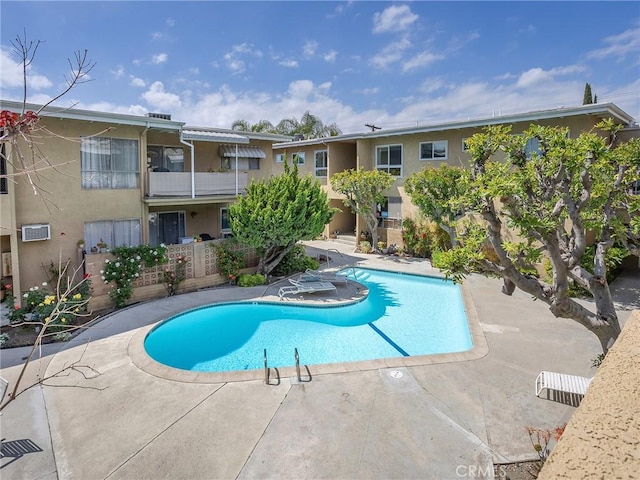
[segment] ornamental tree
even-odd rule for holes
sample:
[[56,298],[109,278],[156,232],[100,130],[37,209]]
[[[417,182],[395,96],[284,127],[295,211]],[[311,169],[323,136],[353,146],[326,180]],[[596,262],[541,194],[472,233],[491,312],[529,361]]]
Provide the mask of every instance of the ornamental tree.
[[248,186],[246,196],[239,198],[237,202],[229,207],[229,213],[232,232],[239,242],[254,247],[260,256],[257,271],[266,276],[276,267],[281,260],[294,246],[299,240],[310,240],[320,235],[336,210],[330,208],[327,196],[318,181],[308,176],[299,178],[297,165],[290,167],[286,161],[283,174],[267,179],[254,181]]
[[444,164],[439,168],[426,168],[409,176],[405,182],[405,190],[411,198],[413,204],[418,207],[420,211],[437,223],[449,236],[453,246],[457,246],[455,224],[462,212],[458,206],[448,200],[463,195],[463,178],[470,175],[470,171],[457,167],[452,167]]
[[379,170],[350,169],[336,174],[331,177],[331,187],[337,192],[345,195],[344,204],[354,212],[365,220],[366,227],[372,238],[372,244],[375,248],[378,242],[378,235],[377,230],[379,217],[377,215],[377,204],[385,201],[382,192],[391,187],[394,181],[394,177],[387,172]]
[[[437,266],[458,281],[471,272],[504,279],[503,293],[510,295],[518,288],[545,303],[556,317],[571,318],[587,328],[597,336],[605,354],[619,335],[620,327],[607,280],[607,254],[614,245],[636,255],[640,254],[640,197],[632,194],[631,187],[640,180],[640,138],[617,145],[615,139],[619,127],[609,120],[595,126],[610,133],[608,140],[592,132],[583,133],[577,138],[569,138],[567,129],[532,125],[523,135],[512,135],[508,126],[491,127],[467,140],[472,159],[470,176],[463,176],[459,193],[449,199],[441,199],[441,209],[460,208],[471,214],[469,222],[459,235],[459,245],[442,255]],[[575,283],[594,297],[595,312],[570,298],[570,284]],[[544,259],[549,262],[551,274],[548,280],[539,277],[533,267]],[[526,146],[538,144],[538,151],[530,152]]]

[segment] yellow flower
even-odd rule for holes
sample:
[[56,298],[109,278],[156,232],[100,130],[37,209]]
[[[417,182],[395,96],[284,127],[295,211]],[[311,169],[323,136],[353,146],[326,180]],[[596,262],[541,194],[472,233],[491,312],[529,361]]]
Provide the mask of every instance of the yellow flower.
[[40,303],[38,306],[42,307],[44,304],[45,303]]
[[80,297],[82,297],[80,293],[76,293],[73,297],[74,300],[78,300],[82,298]]
[[80,309],[76,307],[74,310],[74,313],[77,313],[79,310]]
[[65,317],[62,317],[61,320],[62,323],[66,323],[66,321],[67,321]]
[[46,317],[44,320],[45,324],[49,322],[50,321],[50,317]]

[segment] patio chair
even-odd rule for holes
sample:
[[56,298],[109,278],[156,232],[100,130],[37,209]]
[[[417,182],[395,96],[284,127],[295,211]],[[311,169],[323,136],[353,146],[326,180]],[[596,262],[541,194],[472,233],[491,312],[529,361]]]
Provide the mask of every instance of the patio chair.
[[591,378],[546,371],[542,371],[536,379],[535,390],[536,395],[538,398],[544,389],[553,390],[559,392],[584,396],[592,379]]
[[287,295],[305,293],[313,293],[327,291],[332,291],[336,293],[336,288],[331,282],[300,282],[292,279],[288,279],[292,285],[281,287],[278,293],[279,297],[282,298]]
[[301,282],[312,282],[316,281],[325,282],[329,282],[335,284],[340,283],[346,286],[348,283],[348,279],[347,275],[331,272],[323,272],[315,270],[308,269],[300,275],[298,280]]

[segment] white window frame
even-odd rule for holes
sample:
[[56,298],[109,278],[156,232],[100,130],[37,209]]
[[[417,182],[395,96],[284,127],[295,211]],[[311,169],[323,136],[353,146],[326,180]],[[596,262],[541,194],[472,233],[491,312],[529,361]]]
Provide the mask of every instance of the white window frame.
[[[328,150],[326,149],[324,150],[318,150],[314,151],[314,176],[318,178],[328,178]],[[318,154],[324,154],[324,166],[318,167]],[[318,173],[318,171],[325,171],[324,175]]]
[[[403,155],[404,153],[403,144],[390,144],[386,145],[380,145],[376,146],[375,151],[375,161],[376,169],[379,170],[385,171],[393,176],[397,178],[403,177]],[[400,165],[392,165],[390,162],[390,155],[392,147],[400,147]],[[380,154],[378,153],[386,149],[388,162],[387,164],[380,163]],[[394,175],[391,170],[399,169],[399,175]]]
[[285,154],[283,153],[276,153],[275,156],[275,163],[284,163]]
[[[436,141],[420,142],[419,145],[419,161],[446,161],[448,158],[448,140],[434,140]],[[431,144],[431,158],[427,157],[423,157],[422,152],[422,146],[427,144]],[[436,144],[444,144],[444,156],[435,156],[436,148]]]
[[[141,244],[142,240],[142,222],[140,218],[130,218],[126,219],[115,219],[99,220],[84,222],[83,229],[83,238],[87,241],[86,245],[88,250],[97,245],[97,243],[101,238],[108,246],[111,249],[124,245],[120,240],[115,237],[116,231],[115,225],[119,222],[138,222],[138,236],[137,243],[133,241],[134,245],[125,245],[128,246],[137,246]],[[95,224],[100,223],[105,224],[104,234],[97,236],[100,238],[91,238],[93,237],[86,232],[87,225]],[[110,223],[110,227],[106,225]]]
[[[124,138],[98,137],[81,137],[80,144],[81,181],[82,189],[136,189],[140,188],[140,151],[138,139]],[[133,169],[129,170],[117,170],[113,158],[112,150],[114,142],[131,142],[130,146],[135,153],[133,165]],[[104,153],[97,150],[93,152],[89,151],[86,158],[85,155],[84,142],[109,142],[109,153]],[[100,157],[92,159],[92,155],[104,155],[106,164],[103,169],[99,164],[101,162]],[[124,149],[124,144],[119,147]]]
[[292,165],[305,165],[305,152],[295,152],[297,153],[292,153],[291,158]]

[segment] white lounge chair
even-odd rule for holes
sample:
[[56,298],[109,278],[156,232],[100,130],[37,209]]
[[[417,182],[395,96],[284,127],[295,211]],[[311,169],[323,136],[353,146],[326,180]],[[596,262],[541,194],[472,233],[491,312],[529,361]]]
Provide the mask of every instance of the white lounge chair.
[[592,378],[578,376],[559,373],[546,371],[542,371],[536,379],[535,392],[538,398],[544,389],[579,395],[585,395]]
[[324,272],[315,270],[307,269],[306,272],[300,275],[298,280],[301,282],[311,282],[315,281],[326,282],[330,282],[334,284],[338,283],[346,285],[348,284],[348,279],[347,275],[331,272]]
[[281,287],[278,293],[279,297],[282,298],[287,295],[305,293],[313,293],[325,291],[332,291],[336,294],[336,286],[329,282],[300,282],[292,279],[288,279],[292,285]]

